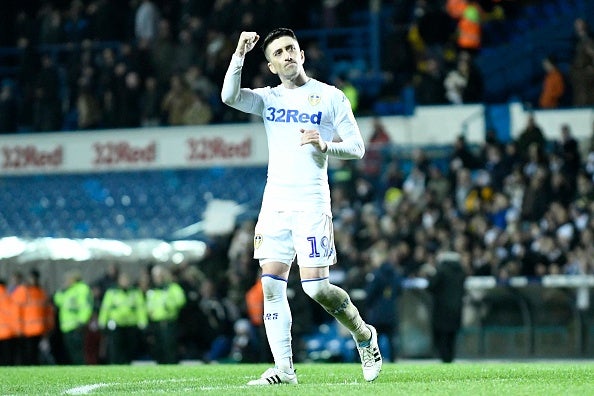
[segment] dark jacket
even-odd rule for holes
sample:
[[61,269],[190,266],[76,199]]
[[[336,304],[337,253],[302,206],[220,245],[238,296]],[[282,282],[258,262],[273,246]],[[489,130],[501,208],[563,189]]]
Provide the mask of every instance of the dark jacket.
[[455,260],[444,260],[439,263],[435,275],[429,279],[428,291],[430,292],[433,298],[433,307],[432,324],[434,329],[441,331],[457,331],[461,325],[463,298],[465,292],[464,285],[466,275],[459,261]]
[[397,327],[398,321],[397,299],[401,292],[401,276],[391,263],[383,263],[380,267],[373,271],[371,280],[366,284],[366,292],[367,296],[366,300],[367,314],[367,318],[370,324],[380,326],[392,326]]

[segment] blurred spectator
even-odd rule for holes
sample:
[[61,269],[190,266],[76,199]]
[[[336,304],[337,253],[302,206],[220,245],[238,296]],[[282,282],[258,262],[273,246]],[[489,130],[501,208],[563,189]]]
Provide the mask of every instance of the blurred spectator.
[[307,54],[307,61],[304,66],[309,76],[310,76],[321,81],[327,81],[331,73],[329,60],[326,58],[324,50],[322,51],[317,41],[310,41],[305,49],[305,53]]
[[68,43],[80,43],[84,40],[89,39],[89,22],[84,11],[84,6],[81,0],[75,0],[70,3],[70,7],[67,11],[67,16],[64,22],[63,28],[65,35],[65,41]]
[[105,332],[107,345],[107,363],[112,364],[129,364],[137,356],[140,337],[140,332],[146,328],[148,323],[147,309],[143,292],[133,285],[127,273],[122,272],[118,274],[117,284],[109,288],[104,295],[99,312],[98,321],[99,328]]
[[150,76],[145,81],[144,86],[139,99],[140,103],[141,121],[141,126],[146,127],[151,127],[160,125],[161,121],[161,112],[160,93],[158,89],[156,77]]
[[205,279],[205,275],[194,265],[184,263],[180,275],[179,284],[182,288],[186,297],[186,302],[180,310],[177,322],[178,324],[178,338],[180,345],[181,359],[203,359],[204,354],[209,350],[214,334],[210,331],[210,327],[206,325],[207,319],[200,306],[200,296],[199,291],[201,282]]
[[439,62],[433,58],[429,58],[424,63],[423,61],[414,76],[413,82],[415,87],[415,99],[418,104],[423,105],[432,105],[445,104],[447,103],[445,91],[444,80]]
[[101,110],[99,104],[91,90],[90,84],[84,80],[79,81],[79,92],[76,101],[77,128],[81,130],[89,130],[98,128],[100,125],[102,117]]
[[528,148],[531,144],[535,144],[539,152],[544,152],[545,150],[546,141],[542,129],[536,122],[534,113],[528,114],[526,126],[521,131],[516,139],[516,144],[518,153],[524,161],[528,159]]
[[93,0],[91,3],[87,2],[87,16],[89,20],[89,31],[92,39],[100,41],[120,41],[128,39],[127,26],[129,15],[129,4],[122,2],[116,2],[108,0]]
[[364,173],[367,177],[378,178],[382,171],[384,151],[387,149],[391,141],[390,136],[385,127],[382,121],[379,117],[375,116],[372,121],[372,130],[366,149],[366,154],[363,161]]
[[524,193],[521,212],[522,212],[522,220],[530,222],[535,222],[540,220],[545,213],[550,203],[550,189],[547,181],[548,175],[547,171],[541,167],[528,179],[528,185]]
[[433,300],[432,318],[433,340],[435,346],[439,357],[444,363],[451,363],[454,359],[456,355],[456,338],[462,324],[462,313],[463,297],[465,293],[464,285],[466,274],[460,262],[460,256],[457,252],[442,252],[438,255],[436,267],[433,274],[429,275],[429,284],[427,290],[432,294]]
[[263,362],[267,361],[266,345],[267,341],[265,331],[263,315],[264,315],[264,299],[260,273],[258,273],[255,282],[251,288],[249,288],[245,294],[246,311],[249,322],[250,328],[247,339],[246,338],[242,345],[237,345],[237,340],[234,341],[232,351],[236,361],[239,353],[241,357],[240,361],[247,362]]
[[190,105],[183,115],[183,125],[202,125],[209,124],[213,117],[213,113],[210,104],[204,100],[202,96],[198,94],[191,95],[193,99]]
[[66,37],[63,24],[63,19],[60,10],[54,8],[50,2],[44,3],[44,4],[39,12],[37,17],[40,24],[39,31],[39,44],[57,44],[66,42]]
[[578,142],[572,134],[570,125],[565,123],[561,125],[560,132],[560,138],[557,144],[558,155],[560,156],[562,163],[561,171],[570,178],[575,180],[575,176],[582,167],[582,161],[580,149]]
[[581,18],[577,18],[574,22],[574,28],[576,39],[575,50],[570,70],[570,75],[573,93],[573,106],[588,106],[594,104],[594,91],[592,88],[594,85],[594,41],[586,21]]
[[559,107],[561,99],[565,92],[565,87],[564,78],[557,65],[557,62],[554,56],[548,56],[542,60],[542,64],[545,74],[541,91],[538,102],[539,106],[544,109],[550,109]]
[[343,76],[336,76],[334,80],[334,85],[341,90],[350,102],[353,113],[356,114],[358,109],[359,101],[359,92],[357,88],[349,81],[347,77]]
[[366,277],[366,295],[365,306],[367,309],[367,314],[368,322],[376,328],[378,333],[378,342],[387,361],[395,361],[398,355],[398,341],[399,318],[397,306],[398,306],[398,298],[401,292],[401,286],[402,276],[400,272],[399,263],[390,260],[388,253],[389,246],[387,240],[382,240],[373,247],[374,251],[370,259],[371,265],[370,271]]
[[173,63],[173,70],[183,71],[186,70],[200,58],[200,52],[194,41],[192,34],[187,28],[180,31],[178,38],[178,44],[176,42]]
[[476,68],[472,63],[470,56],[467,52],[461,52],[458,57],[456,67],[447,73],[444,80],[444,85],[446,93],[446,97],[451,104],[474,103],[478,102],[482,99],[483,85],[482,77]]
[[12,300],[8,291],[6,282],[4,279],[0,279],[0,366],[6,366],[15,364],[16,349],[17,347],[16,343],[19,335],[18,324],[16,320],[18,317],[16,304]]
[[105,268],[105,272],[97,279],[93,282],[93,286],[97,286],[99,290],[99,300],[102,300],[106,291],[117,286],[120,272],[119,266],[116,263],[112,262],[107,264]]
[[166,85],[174,71],[175,45],[172,36],[170,22],[165,19],[160,19],[158,27],[158,34],[156,39],[150,48],[151,62],[154,69],[155,75],[160,85]]
[[34,86],[33,117],[33,129],[36,131],[57,131],[61,129],[62,116],[61,107],[61,103],[59,99],[60,85],[58,71],[52,59],[49,55],[42,55],[42,68],[37,76],[36,82]]
[[480,161],[468,145],[464,135],[459,135],[456,139],[454,143],[453,151],[449,159],[449,175],[451,184],[455,187],[457,186],[458,177],[457,172],[463,169],[472,170],[478,169],[480,166]]
[[14,84],[11,80],[3,80],[0,89],[0,133],[16,133],[18,130],[18,105],[14,90],[15,89]]
[[151,271],[152,283],[151,287],[146,291],[146,300],[149,323],[148,329],[149,345],[152,357],[158,364],[168,364],[177,363],[179,359],[177,320],[181,309],[186,303],[186,297],[184,292],[180,285],[173,279],[170,271],[162,266],[158,265],[153,267]]
[[234,333],[233,324],[239,317],[237,307],[233,306],[225,296],[219,296],[219,291],[213,281],[209,279],[204,279],[201,283],[199,291],[201,312],[205,315],[204,331],[210,333],[211,344],[209,350],[204,356],[205,360],[209,362],[215,362],[227,357],[231,351],[231,346]]
[[135,13],[134,31],[136,39],[141,43],[150,45],[157,39],[159,26],[160,16],[158,8],[152,0],[142,0]]
[[86,329],[93,311],[93,298],[90,287],[83,281],[79,272],[75,270],[71,270],[64,274],[64,288],[58,291],[54,296],[54,302],[58,310],[60,327],[70,364],[80,365],[85,363],[84,354],[84,342]]
[[169,89],[166,93],[162,101],[161,106],[162,111],[167,114],[167,125],[174,126],[185,125],[184,121],[187,113],[193,105],[195,101],[195,96],[190,89],[185,79],[180,74],[175,74],[170,79],[170,84]]
[[36,270],[31,270],[25,282],[19,285],[11,294],[11,299],[16,306],[20,323],[19,327],[22,335],[19,344],[17,356],[17,360],[20,365],[36,365],[40,364],[40,345],[43,337],[47,336],[54,326],[54,311],[46,292],[40,283],[40,273]]
[[120,97],[119,102],[119,113],[120,127],[129,128],[141,127],[141,112],[140,108],[141,102],[141,95],[142,89],[140,77],[138,73],[134,71],[128,71],[125,74],[119,90]]

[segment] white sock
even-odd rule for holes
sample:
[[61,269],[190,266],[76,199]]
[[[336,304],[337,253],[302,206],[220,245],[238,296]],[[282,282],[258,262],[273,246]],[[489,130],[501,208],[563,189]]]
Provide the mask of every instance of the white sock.
[[277,368],[288,373],[294,373],[293,365],[291,341],[291,330],[292,318],[290,308],[287,297],[287,280],[273,275],[263,274],[261,279],[263,288],[264,300],[264,323],[270,348]]

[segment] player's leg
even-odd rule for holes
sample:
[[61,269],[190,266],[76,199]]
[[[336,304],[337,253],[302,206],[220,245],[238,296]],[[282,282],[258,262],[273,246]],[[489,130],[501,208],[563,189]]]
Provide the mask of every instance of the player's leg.
[[266,370],[259,379],[248,382],[248,385],[271,385],[283,383],[297,384],[297,378],[294,372],[291,343],[291,330],[292,318],[287,296],[287,283],[291,264],[295,255],[290,238],[290,233],[285,226],[286,222],[282,214],[274,213],[261,213],[255,230],[254,249],[254,257],[260,260],[262,271],[261,279],[264,297],[264,324],[269,345],[274,359],[275,367]]
[[347,292],[341,288],[329,282],[329,266],[336,262],[336,254],[334,244],[332,221],[329,216],[323,214],[317,217],[303,215],[294,235],[302,286],[305,293],[318,303],[332,316],[350,331],[357,344],[362,363],[364,376],[367,381],[371,381],[378,377],[382,364],[382,360],[377,341],[377,333],[373,327],[366,324],[363,320],[357,308],[352,302]]

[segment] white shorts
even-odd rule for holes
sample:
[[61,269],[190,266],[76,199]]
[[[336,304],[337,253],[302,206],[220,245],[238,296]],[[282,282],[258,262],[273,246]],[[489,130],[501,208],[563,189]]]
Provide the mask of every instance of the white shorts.
[[261,263],[274,261],[291,265],[296,256],[299,267],[320,267],[332,265],[336,262],[336,252],[334,242],[332,218],[325,213],[289,212],[262,211],[259,216],[255,229],[254,242],[254,258],[259,259]]

